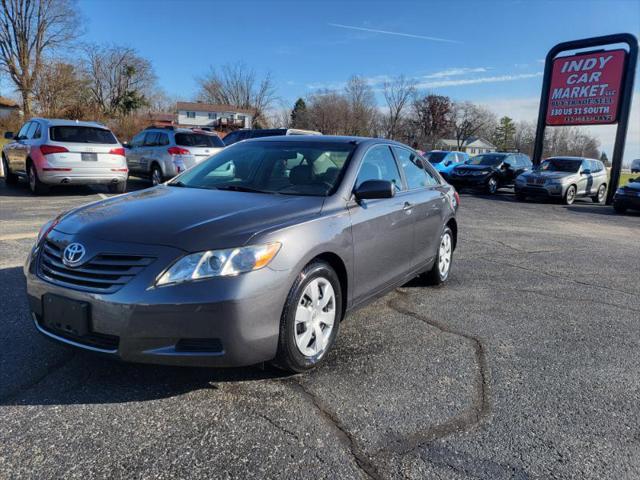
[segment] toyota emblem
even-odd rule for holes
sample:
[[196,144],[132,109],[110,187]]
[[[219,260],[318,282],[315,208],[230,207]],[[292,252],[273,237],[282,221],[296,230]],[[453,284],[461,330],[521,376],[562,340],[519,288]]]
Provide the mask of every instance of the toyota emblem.
[[63,263],[68,266],[72,267],[78,265],[84,257],[86,252],[85,248],[82,244],[78,243],[71,243],[64,249],[63,256]]

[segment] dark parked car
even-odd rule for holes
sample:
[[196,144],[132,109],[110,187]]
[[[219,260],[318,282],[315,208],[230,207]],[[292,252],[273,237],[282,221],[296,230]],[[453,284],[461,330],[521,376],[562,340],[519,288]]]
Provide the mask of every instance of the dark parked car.
[[294,136],[251,140],[227,148],[164,184],[77,208],[44,225],[25,266],[28,297],[36,328],[44,335],[65,343],[130,361],[186,365],[248,365],[271,360],[282,368],[299,371],[314,367],[333,346],[343,315],[421,274],[428,283],[439,284],[448,279],[458,231],[455,215],[458,194],[416,152],[401,144],[387,140],[345,137]]
[[516,177],[532,168],[532,163],[527,155],[518,153],[488,153],[474,156],[464,164],[456,166],[448,176],[448,181],[457,188],[463,188],[468,187],[482,190],[489,194],[494,194],[500,188],[513,186]]
[[303,135],[321,135],[321,133],[314,131],[297,129],[277,128],[271,129],[243,129],[234,131],[226,135],[223,140],[224,144],[227,146],[231,145],[240,141],[255,138],[260,138],[274,136]]
[[615,194],[613,202],[613,206],[616,212],[623,213],[627,211],[627,209],[640,210],[640,177],[635,179],[630,180],[628,184],[618,189]]

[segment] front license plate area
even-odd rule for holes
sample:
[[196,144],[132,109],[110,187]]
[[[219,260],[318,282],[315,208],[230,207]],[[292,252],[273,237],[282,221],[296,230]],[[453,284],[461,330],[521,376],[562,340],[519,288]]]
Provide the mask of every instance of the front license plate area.
[[81,153],[81,160],[84,161],[96,161],[98,160],[97,155],[97,153]]
[[90,303],[82,302],[51,294],[45,294],[43,297],[43,323],[48,328],[69,335],[81,337],[89,334]]

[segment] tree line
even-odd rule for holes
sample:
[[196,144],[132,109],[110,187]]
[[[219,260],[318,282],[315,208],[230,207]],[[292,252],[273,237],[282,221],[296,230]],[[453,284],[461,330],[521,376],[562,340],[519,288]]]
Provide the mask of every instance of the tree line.
[[[0,0],[0,69],[13,84],[21,99],[23,113],[27,118],[35,114],[52,117],[103,121],[111,126],[120,138],[127,139],[149,121],[148,112],[173,112],[176,106],[159,87],[151,62],[128,46],[80,43],[82,28],[75,0]],[[459,150],[470,137],[480,137],[490,141],[500,150],[517,150],[532,154],[536,126],[528,122],[515,122],[508,117],[499,118],[486,107],[466,101],[456,101],[446,96],[417,90],[414,80],[401,76],[389,79],[376,91],[365,78],[354,74],[342,88],[319,90],[297,100],[291,108],[277,108],[279,101],[271,74],[259,75],[252,68],[240,63],[218,66],[197,79],[198,89],[194,100],[212,103],[227,104],[254,111],[253,127],[291,127],[318,130],[325,134],[368,136],[391,138],[426,150],[436,148],[441,138],[454,139]],[[580,128],[548,128],[544,154],[598,156],[598,141]],[[8,118],[5,122],[17,124],[20,118]]]

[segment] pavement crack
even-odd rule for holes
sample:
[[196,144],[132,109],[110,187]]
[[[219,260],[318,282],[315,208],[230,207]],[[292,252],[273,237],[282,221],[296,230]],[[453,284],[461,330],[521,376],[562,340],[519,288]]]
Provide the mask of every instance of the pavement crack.
[[472,404],[466,411],[443,423],[427,428],[426,430],[392,440],[398,447],[386,447],[382,449],[396,451],[401,454],[406,454],[425,444],[429,443],[457,432],[468,430],[477,425],[490,414],[489,398],[488,371],[485,349],[480,339],[468,333],[457,331],[445,324],[414,311],[400,299],[410,296],[405,292],[396,289],[396,296],[388,301],[389,308],[403,315],[409,316],[427,324],[439,330],[443,333],[463,338],[471,344],[478,367],[477,375],[475,381],[475,392]]
[[627,291],[611,287],[604,286],[571,278],[561,275],[553,274],[543,270],[531,268],[521,265],[498,261],[494,259],[489,259],[481,256],[477,258],[483,261],[519,269],[542,275],[566,281],[585,286],[612,291],[636,297],[637,293]]
[[277,429],[303,443],[299,436],[294,432],[281,425],[277,422],[268,416],[264,414],[256,412],[259,417],[265,420],[270,424]]
[[296,378],[286,384],[299,393],[310,403],[317,409],[320,415],[325,421],[331,425],[339,437],[349,450],[357,466],[366,477],[375,480],[381,480],[383,477],[378,473],[377,469],[370,459],[358,448],[356,440],[330,409],[316,396],[307,389]]

